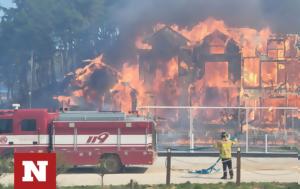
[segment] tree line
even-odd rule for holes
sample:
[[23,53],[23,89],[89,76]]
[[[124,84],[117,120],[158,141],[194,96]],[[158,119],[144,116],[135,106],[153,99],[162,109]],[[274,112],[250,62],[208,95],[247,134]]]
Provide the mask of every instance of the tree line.
[[13,0],[16,6],[8,9],[3,7],[0,7],[4,14],[1,19],[0,28],[0,82],[7,87],[7,98],[12,102],[17,102],[22,103],[28,106],[30,96],[36,92],[54,87],[56,83],[64,78],[64,75],[73,70],[83,62],[81,61],[96,56],[102,51],[118,37],[118,28],[108,22],[107,8],[117,1],[94,0]]

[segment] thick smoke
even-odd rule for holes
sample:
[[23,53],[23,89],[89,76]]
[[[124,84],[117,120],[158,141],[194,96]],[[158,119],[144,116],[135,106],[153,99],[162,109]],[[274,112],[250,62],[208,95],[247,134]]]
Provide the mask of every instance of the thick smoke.
[[150,26],[159,22],[170,24],[174,23],[183,26],[191,26],[209,17],[213,17],[219,19],[223,19],[229,26],[242,27],[251,27],[259,29],[263,27],[269,27],[276,32],[281,32],[294,33],[300,31],[300,22],[298,18],[300,17],[300,0],[214,0],[128,0],[116,3],[112,6],[109,13],[113,21],[119,25],[123,29],[140,32],[144,29],[149,29]]
[[156,23],[176,24],[182,27],[191,27],[197,23],[211,17],[224,20],[227,25],[231,27],[249,27],[259,29],[269,27],[274,33],[297,33],[300,29],[300,1],[298,0],[129,0],[123,1],[121,0],[111,4],[108,14],[108,18],[110,18],[110,22],[118,26],[120,33],[119,39],[113,48],[109,49],[107,53],[116,56],[115,52],[119,52],[117,57],[130,58],[135,48],[134,43],[136,36],[141,35],[149,32]]
[[91,89],[92,90],[97,91],[97,93],[99,96],[103,96],[105,92],[109,91],[112,87],[116,81],[115,82],[116,78],[112,75],[111,71],[110,73],[107,69],[99,69],[95,71],[94,71],[89,78],[87,86],[88,85]]

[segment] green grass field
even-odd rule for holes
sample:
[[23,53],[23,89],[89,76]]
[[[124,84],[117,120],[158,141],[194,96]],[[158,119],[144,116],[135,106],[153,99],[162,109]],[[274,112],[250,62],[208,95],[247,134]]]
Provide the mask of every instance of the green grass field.
[[[133,189],[300,189],[300,185],[296,183],[243,183],[239,186],[236,186],[235,183],[231,183],[221,184],[223,183],[215,184],[193,184],[186,182],[188,183],[173,185],[168,186],[164,185],[139,185],[135,183],[134,182]],[[58,187],[58,189],[98,189],[101,187],[97,186],[81,186],[77,187]],[[102,189],[131,189],[130,185],[123,185],[121,186],[106,186]],[[4,187],[0,185],[0,189],[13,189],[13,186],[5,187]]]

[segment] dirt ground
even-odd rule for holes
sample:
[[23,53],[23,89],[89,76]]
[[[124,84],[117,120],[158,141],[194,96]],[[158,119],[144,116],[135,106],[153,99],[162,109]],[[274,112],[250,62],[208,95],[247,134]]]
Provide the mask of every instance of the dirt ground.
[[[242,158],[241,182],[296,182],[300,183],[300,161],[295,158]],[[218,179],[222,176],[222,171],[206,175],[192,174],[187,171],[206,168],[213,164],[217,159],[212,157],[173,157],[172,162],[171,183],[183,183],[188,181],[192,183],[204,183],[235,182],[235,178],[232,180],[222,180]],[[116,185],[127,184],[132,179],[140,184],[161,184],[165,183],[166,177],[166,157],[159,157],[152,166],[146,167],[130,167],[126,168],[125,173],[104,175],[104,185]],[[57,184],[60,186],[76,186],[99,185],[101,182],[101,177],[94,168],[88,167],[83,167],[81,168],[71,169],[68,173],[62,174],[57,176]],[[13,184],[13,174],[5,174],[0,177],[0,184],[7,185]],[[236,172],[236,162],[234,158],[233,162],[234,172]],[[217,168],[221,169],[221,163],[218,163]]]

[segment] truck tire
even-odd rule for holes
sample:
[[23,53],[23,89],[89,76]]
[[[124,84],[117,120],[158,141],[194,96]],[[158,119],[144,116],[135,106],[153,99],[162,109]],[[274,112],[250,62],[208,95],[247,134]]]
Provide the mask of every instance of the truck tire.
[[105,155],[101,158],[100,163],[100,167],[101,167],[103,172],[106,173],[118,173],[120,172],[122,168],[122,164],[119,157],[116,155],[110,154],[112,155]]

